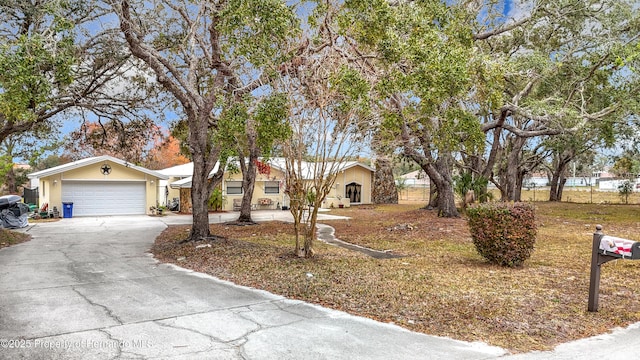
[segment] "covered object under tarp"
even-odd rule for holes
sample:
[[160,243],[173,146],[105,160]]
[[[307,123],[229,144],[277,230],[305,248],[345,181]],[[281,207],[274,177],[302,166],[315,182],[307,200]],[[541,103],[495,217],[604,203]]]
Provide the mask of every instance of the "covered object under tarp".
[[23,228],[28,226],[28,219],[29,207],[25,204],[21,202],[21,197],[16,195],[9,195],[5,196],[0,196],[0,227],[9,228]]

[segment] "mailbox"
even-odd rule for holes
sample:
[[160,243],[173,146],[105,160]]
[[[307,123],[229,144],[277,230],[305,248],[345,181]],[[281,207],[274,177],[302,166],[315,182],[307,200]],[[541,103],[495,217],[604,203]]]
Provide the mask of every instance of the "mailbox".
[[593,236],[589,292],[588,311],[593,312],[598,312],[599,292],[601,265],[607,262],[620,259],[629,259],[636,260],[640,259],[640,243],[632,240],[604,235],[601,225],[596,225],[596,231]]
[[604,235],[600,241],[599,251],[601,254],[606,255],[627,259],[640,259],[640,242],[633,241],[627,239]]

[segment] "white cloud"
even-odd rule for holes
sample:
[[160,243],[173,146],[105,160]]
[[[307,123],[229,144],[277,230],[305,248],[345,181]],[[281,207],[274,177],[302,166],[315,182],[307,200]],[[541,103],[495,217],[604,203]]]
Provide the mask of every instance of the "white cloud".
[[535,5],[535,1],[525,0],[504,0],[510,2],[510,8],[507,17],[511,19],[518,20],[530,16],[531,12]]

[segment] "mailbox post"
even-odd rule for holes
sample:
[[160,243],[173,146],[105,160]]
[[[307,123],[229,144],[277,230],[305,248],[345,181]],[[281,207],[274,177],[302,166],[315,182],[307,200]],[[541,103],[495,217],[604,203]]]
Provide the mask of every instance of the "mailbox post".
[[635,260],[640,259],[640,242],[636,242],[631,240],[603,235],[601,224],[596,226],[596,231],[593,236],[592,253],[590,276],[590,282],[588,306],[588,311],[593,312],[598,312],[600,278],[601,270],[601,265],[612,260],[623,259],[631,259]]

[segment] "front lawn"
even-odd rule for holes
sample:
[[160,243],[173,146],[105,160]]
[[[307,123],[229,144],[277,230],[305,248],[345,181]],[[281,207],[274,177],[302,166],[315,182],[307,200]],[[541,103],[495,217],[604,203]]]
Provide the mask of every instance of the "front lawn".
[[187,234],[188,226],[169,227],[157,240],[152,250],[157,258],[241,284],[386,322],[392,322],[415,331],[469,341],[482,341],[517,352],[549,349],[561,343],[606,332],[610,329],[640,321],[640,261],[621,260],[603,265],[600,291],[600,312],[586,312],[588,294],[592,236],[596,224],[602,224],[606,234],[640,240],[640,206],[593,205],[562,203],[536,203],[538,234],[535,253],[520,269],[507,269],[488,264],[476,253],[464,219],[441,219],[432,211],[420,210],[418,205],[369,206],[332,210],[333,214],[350,216],[351,220],[326,222],[336,229],[336,236],[342,240],[381,250],[391,251],[404,257],[393,259],[377,260],[355,252],[317,242],[315,259],[298,259],[292,255],[294,241],[290,224],[274,222],[244,227],[211,225],[212,233],[227,238],[208,242],[178,244]]

